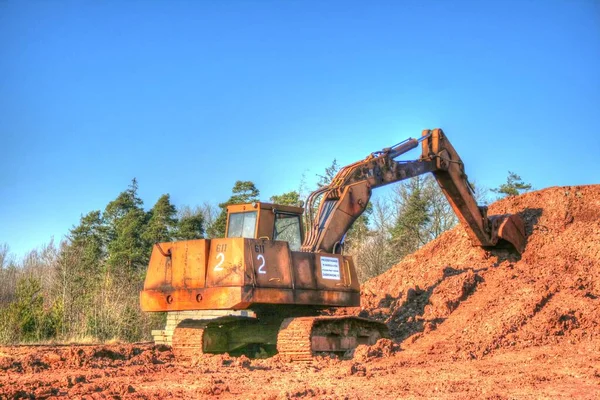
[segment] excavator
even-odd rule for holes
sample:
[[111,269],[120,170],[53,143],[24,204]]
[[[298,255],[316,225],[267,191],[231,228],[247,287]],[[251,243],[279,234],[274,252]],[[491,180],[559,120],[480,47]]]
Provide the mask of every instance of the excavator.
[[[487,216],[487,207],[477,205],[461,159],[441,129],[423,130],[420,139],[410,138],[391,147],[372,153],[364,159],[341,168],[330,184],[315,191],[307,199],[305,208],[259,202],[228,205],[225,238],[203,239],[154,244],[140,301],[143,312],[168,312],[167,325],[164,330],[153,331],[156,343],[170,344],[177,358],[190,359],[205,353],[228,353],[232,355],[270,356],[278,353],[293,361],[309,360],[316,355],[325,353],[342,355],[362,344],[373,345],[380,339],[390,337],[385,323],[349,315],[326,315],[325,309],[360,306],[360,287],[352,257],[343,254],[344,237],[354,222],[366,209],[373,189],[431,172],[474,245],[490,248],[503,246],[519,253],[523,252],[526,240],[523,221],[516,215]],[[398,162],[397,157],[421,145],[421,156],[416,160]]]

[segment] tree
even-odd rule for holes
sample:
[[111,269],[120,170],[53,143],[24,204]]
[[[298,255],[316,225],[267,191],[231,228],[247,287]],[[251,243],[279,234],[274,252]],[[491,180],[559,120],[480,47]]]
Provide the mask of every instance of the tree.
[[319,188],[329,185],[332,181],[333,179],[340,169],[340,167],[337,162],[337,158],[336,160],[335,158],[330,166],[325,168],[324,175],[316,174],[319,179],[319,180],[317,184]]
[[216,238],[225,236],[227,217],[227,206],[233,204],[251,203],[259,200],[260,191],[256,187],[254,183],[250,181],[236,181],[232,189],[232,194],[228,201],[219,204],[221,211],[219,215],[208,231],[210,237]]
[[422,227],[423,244],[438,237],[442,233],[456,225],[458,223],[458,219],[450,203],[442,191],[434,177],[431,175],[422,176],[423,186],[422,192],[427,203],[427,212],[430,218]]
[[9,247],[7,243],[4,243],[0,245],[0,272],[2,271],[4,267],[9,265],[10,261],[10,254]]
[[296,191],[290,191],[292,192],[287,192],[280,195],[275,195],[271,196],[270,201],[275,204],[281,205],[285,205],[301,207],[303,203],[300,199],[300,194]]
[[[175,208],[170,202],[169,195],[163,195],[148,213],[142,208],[143,204],[137,193],[137,182],[134,178],[130,186],[106,206],[104,213],[97,210],[83,215],[77,225],[71,228],[67,237],[57,249],[52,242],[44,247],[30,251],[19,263],[14,261],[6,246],[0,246],[0,342],[16,342],[59,337],[64,340],[83,338],[134,340],[147,339],[151,329],[156,328],[158,318],[141,313],[139,307],[139,292],[142,286],[151,243],[157,240],[170,240],[179,230]],[[197,218],[192,225],[198,234],[199,228]]]
[[485,206],[489,205],[490,201],[489,195],[490,189],[482,185],[478,182],[469,180],[470,185],[473,190],[473,195],[475,200],[477,204]]
[[398,259],[395,253],[393,245],[386,233],[376,230],[369,230],[362,241],[357,241],[351,244],[349,248],[349,254],[353,256],[356,264],[358,279],[361,283],[384,272],[393,266]]
[[109,238],[108,249],[109,256],[107,262],[112,269],[126,274],[131,274],[146,266],[149,252],[147,251],[143,237],[146,225],[147,216],[142,207],[143,203],[138,196],[137,191],[138,187],[136,178],[134,178],[128,189],[120,194],[117,198],[109,203],[105,210],[104,215],[107,225]]
[[100,211],[96,210],[81,217],[79,224],[71,229],[66,241],[62,243],[59,251],[56,272],[55,292],[59,300],[59,309],[62,314],[62,326],[61,333],[62,337],[85,336],[89,334],[87,323],[89,315],[99,308],[96,301],[102,285],[108,252],[109,234],[106,223]]
[[363,213],[355,220],[345,236],[344,241],[346,245],[351,245],[363,241],[370,231],[369,226],[369,218],[373,211],[373,207],[370,201],[366,207]]
[[424,186],[425,182],[423,177],[415,177],[406,183],[399,185],[399,193],[402,199],[395,223],[391,231],[392,237],[400,258],[415,251],[422,245],[429,241],[429,237],[425,234],[424,229],[431,220],[428,208],[429,204],[424,192]]
[[248,203],[256,201],[259,201],[260,192],[252,181],[236,181],[232,189],[232,195],[226,204],[239,204]]
[[202,208],[198,207],[193,211],[188,205],[179,211],[179,219],[175,235],[178,240],[190,240],[203,238],[205,230],[204,228],[205,216]]
[[[220,213],[219,207],[214,205],[211,203],[205,201],[201,206],[196,207],[196,211],[201,214],[203,218],[203,223],[204,233],[209,239],[210,237],[209,232],[211,232],[212,228]],[[182,216],[179,217],[182,218]]]
[[142,208],[143,202],[138,196],[137,192],[138,190],[137,178],[133,178],[127,190],[120,193],[117,198],[109,203],[105,209],[104,217],[109,225],[113,224],[114,220],[125,216],[128,212],[137,210]]
[[154,206],[149,212],[150,217],[143,235],[144,241],[145,239],[150,247],[155,243],[160,242],[167,242],[172,240],[175,229],[178,224],[178,221],[176,217],[177,209],[171,204],[169,194],[163,194]]
[[532,185],[528,183],[523,182],[520,176],[513,172],[509,171],[506,183],[500,185],[498,188],[492,189],[492,191],[499,194],[503,197],[508,196],[508,197],[517,196],[524,192],[530,191],[532,189]]
[[10,325],[13,331],[9,338],[3,339],[15,340],[36,341],[54,336],[60,323],[59,320],[54,318],[56,314],[52,312],[52,307],[47,312],[44,308],[44,297],[39,279],[29,276],[24,276],[19,281],[17,285],[16,296],[15,302],[11,303],[6,310],[3,310],[3,317],[0,325]]
[[72,245],[82,250],[81,256],[81,260],[86,269],[97,269],[105,255],[106,250],[107,234],[101,215],[101,211],[97,210],[89,213],[81,217],[79,225],[74,227],[70,231],[69,238]]
[[9,303],[14,299],[19,272],[20,272],[13,257],[10,252],[9,245],[5,243],[0,246],[0,306],[5,303]]

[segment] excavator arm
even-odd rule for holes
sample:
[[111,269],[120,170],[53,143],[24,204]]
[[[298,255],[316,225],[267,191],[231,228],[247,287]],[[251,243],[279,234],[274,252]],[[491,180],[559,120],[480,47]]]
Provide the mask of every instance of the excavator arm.
[[[524,250],[525,244],[524,224],[517,215],[487,216],[487,207],[478,206],[464,170],[464,165],[457,153],[441,129],[424,130],[420,139],[410,138],[396,145],[371,154],[365,159],[344,167],[339,171],[330,184],[313,192],[307,200],[307,233],[302,246],[302,251],[311,252],[340,253],[345,235],[357,218],[365,211],[371,195],[372,189],[431,172],[475,245],[490,247],[498,245],[501,239],[509,243],[520,253]],[[418,160],[396,162],[395,158],[419,146],[421,143],[422,153]],[[320,203],[315,216],[312,212],[315,202],[320,199]]]

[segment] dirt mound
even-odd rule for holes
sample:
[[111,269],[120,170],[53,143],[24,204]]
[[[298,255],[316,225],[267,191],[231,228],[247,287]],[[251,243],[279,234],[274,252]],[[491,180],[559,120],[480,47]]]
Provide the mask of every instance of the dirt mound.
[[447,355],[453,358],[480,358],[502,348],[523,348],[567,341],[573,343],[597,338],[600,333],[600,185],[571,187],[555,187],[501,200],[490,206],[489,215],[512,213],[520,215],[526,223],[527,247],[521,256],[506,249],[485,250],[471,245],[464,228],[459,226],[445,233],[383,274],[365,283],[362,289],[362,309],[359,314],[388,322],[393,337],[406,349],[425,351],[429,354]]

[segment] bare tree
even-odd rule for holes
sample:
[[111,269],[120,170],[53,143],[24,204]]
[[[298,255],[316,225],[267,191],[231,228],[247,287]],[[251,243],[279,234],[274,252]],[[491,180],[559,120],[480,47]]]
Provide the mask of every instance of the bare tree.
[[199,207],[200,211],[204,217],[205,225],[207,231],[208,227],[212,226],[218,217],[220,210],[217,206],[209,202],[205,202]]
[[11,256],[9,247],[7,243],[2,243],[4,244],[0,244],[0,271],[1,271],[11,263]]
[[424,190],[428,205],[428,210],[430,217],[429,223],[426,227],[427,237],[427,242],[437,238],[440,234],[456,225],[458,222],[457,216],[434,178],[430,175],[425,177],[424,182]]
[[473,181],[469,183],[474,190],[474,197],[478,205],[485,206],[489,205],[490,201],[490,189],[484,186],[477,181]]
[[15,296],[17,282],[20,276],[21,272],[16,263],[8,245],[5,243],[0,246],[0,307],[9,303],[14,300]]
[[[58,267],[59,252],[54,244],[54,240],[52,238],[49,243],[43,245],[39,248],[31,251],[24,256],[21,266],[22,273],[27,276],[34,277],[40,281],[41,286],[43,293],[51,293],[56,283]],[[46,295],[46,300],[53,301],[53,299]]]

